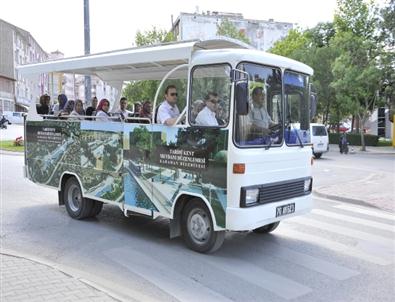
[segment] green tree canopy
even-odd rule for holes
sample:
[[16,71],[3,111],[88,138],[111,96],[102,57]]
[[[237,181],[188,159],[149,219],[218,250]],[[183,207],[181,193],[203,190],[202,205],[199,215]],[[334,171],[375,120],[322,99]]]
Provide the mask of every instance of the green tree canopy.
[[[159,85],[159,81],[153,80],[143,80],[141,81],[134,81],[127,84],[123,91],[123,95],[127,98],[129,102],[134,103],[139,101],[148,100],[153,100],[156,92]],[[146,46],[159,44],[174,41],[176,40],[174,34],[170,32],[153,27],[152,30],[146,31],[143,33],[137,31],[135,42],[136,46]]]
[[151,29],[153,30],[146,31],[142,34],[141,31],[137,31],[135,39],[135,42],[136,46],[146,46],[164,43],[167,42],[175,41],[176,40],[174,35],[173,32],[169,32],[165,30],[159,29],[158,30],[155,26]]
[[250,44],[248,37],[246,37],[245,33],[238,30],[234,24],[230,21],[228,19],[224,19],[221,23],[222,24],[217,25],[217,35],[222,36],[224,36],[232,38],[239,40],[248,44]]

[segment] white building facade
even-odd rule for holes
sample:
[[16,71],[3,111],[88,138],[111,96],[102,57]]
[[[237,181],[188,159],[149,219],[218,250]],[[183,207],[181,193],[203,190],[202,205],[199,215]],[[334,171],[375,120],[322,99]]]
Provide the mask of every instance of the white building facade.
[[30,100],[36,93],[43,94],[48,92],[48,78],[46,74],[39,77],[38,81],[32,81],[26,78],[23,78],[17,74],[15,67],[22,64],[42,62],[48,60],[48,55],[35,40],[30,33],[7,22],[0,19],[0,113],[7,111],[24,111],[30,105]]
[[277,22],[273,20],[260,20],[244,19],[242,14],[235,13],[209,12],[203,13],[181,13],[174,23],[172,30],[178,40],[182,40],[201,39],[201,40],[212,39],[218,37],[217,32],[217,28],[224,20],[228,20],[230,22],[242,33],[248,38],[252,46],[260,50],[266,51],[272,47],[275,42],[285,37],[293,27],[293,23],[281,22]]

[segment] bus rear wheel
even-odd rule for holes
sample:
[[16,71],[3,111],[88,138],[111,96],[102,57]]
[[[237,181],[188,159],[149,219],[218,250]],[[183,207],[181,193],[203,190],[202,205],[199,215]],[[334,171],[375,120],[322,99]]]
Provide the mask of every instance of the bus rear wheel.
[[276,222],[254,229],[253,232],[262,234],[269,233],[273,231],[277,228],[280,223],[281,222]]
[[94,206],[93,201],[82,196],[82,191],[78,181],[75,177],[70,177],[66,182],[62,192],[65,205],[68,213],[72,218],[77,219],[82,219],[91,216]]
[[202,253],[212,253],[221,247],[224,241],[225,235],[225,231],[214,231],[213,222],[210,212],[203,202],[195,198],[189,201],[182,212],[182,234],[185,244],[192,250]]

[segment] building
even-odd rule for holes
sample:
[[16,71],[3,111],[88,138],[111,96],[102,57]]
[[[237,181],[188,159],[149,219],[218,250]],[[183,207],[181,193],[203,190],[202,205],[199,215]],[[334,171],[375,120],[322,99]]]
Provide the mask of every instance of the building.
[[235,13],[212,12],[208,11],[205,13],[181,13],[174,23],[171,31],[175,34],[177,40],[184,40],[199,39],[203,40],[217,38],[217,27],[225,20],[227,20],[234,24],[236,28],[248,38],[252,46],[260,50],[266,51],[272,47],[275,42],[285,37],[293,27],[293,23],[281,22],[276,22],[271,19],[267,21],[263,20],[258,20],[244,19],[242,14]]
[[38,83],[25,78],[20,77],[17,73],[15,67],[21,64],[36,63],[48,60],[48,55],[41,47],[29,32],[0,19],[0,113],[7,111],[25,111],[30,104],[30,100],[36,93],[41,94],[48,92],[48,79],[47,75],[43,75],[39,78]]
[[[81,99],[85,104],[87,106],[91,104],[90,100],[86,100],[85,95],[85,78],[83,75],[79,75],[58,73],[54,73],[49,75],[49,88],[51,100],[56,100],[58,95],[62,93],[66,95],[68,99]],[[115,100],[116,93],[116,89],[110,86],[106,83],[102,81],[96,76],[91,76],[91,95],[95,96],[99,99],[106,98],[111,101]],[[58,50],[49,54],[49,59],[54,60],[64,58],[64,54]]]

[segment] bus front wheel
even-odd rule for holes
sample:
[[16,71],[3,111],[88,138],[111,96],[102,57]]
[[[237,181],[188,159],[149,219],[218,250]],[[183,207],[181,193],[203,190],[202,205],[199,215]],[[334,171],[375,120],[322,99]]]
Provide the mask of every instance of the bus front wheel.
[[262,234],[269,233],[273,231],[277,228],[280,223],[281,222],[276,222],[254,229],[253,232]]
[[82,219],[88,217],[90,217],[93,210],[94,204],[92,200],[83,197],[81,188],[76,178],[71,176],[66,182],[62,193],[64,202],[68,213],[72,218],[77,219]]
[[189,201],[185,207],[182,214],[182,235],[186,245],[193,250],[202,253],[212,253],[221,247],[224,241],[225,235],[225,231],[214,231],[213,223],[210,212],[204,203],[198,199],[194,198]]

